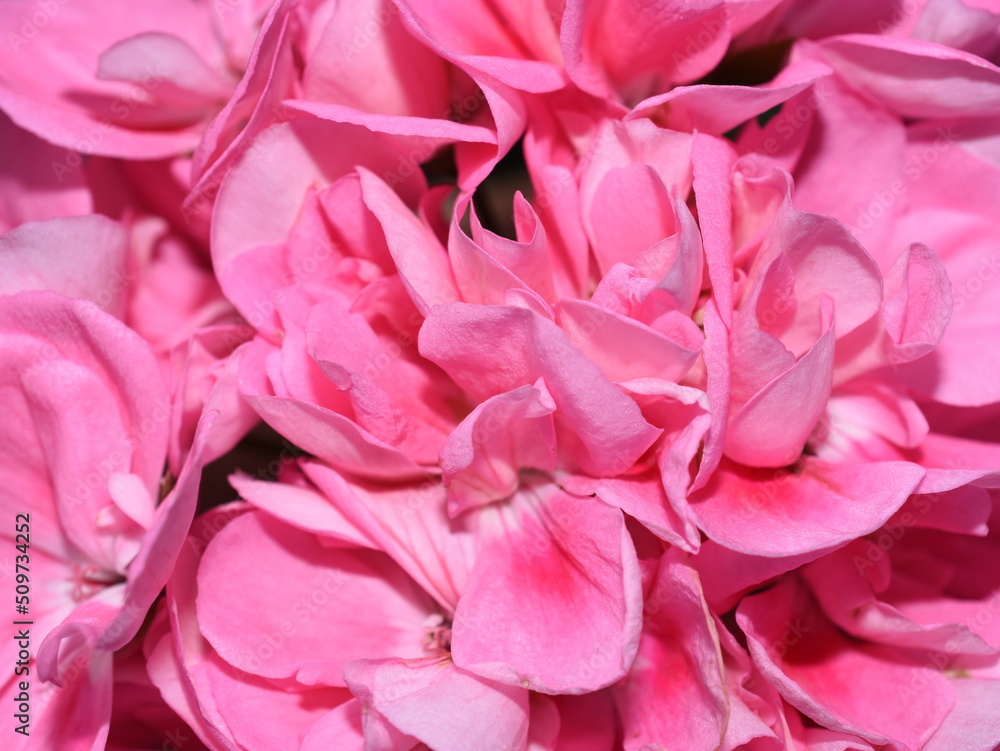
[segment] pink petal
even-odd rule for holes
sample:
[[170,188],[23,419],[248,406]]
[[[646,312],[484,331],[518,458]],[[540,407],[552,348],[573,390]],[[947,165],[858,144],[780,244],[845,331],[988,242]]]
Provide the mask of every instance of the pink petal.
[[691,485],[691,490],[697,490],[705,485],[723,457],[730,405],[731,383],[730,333],[722,318],[715,300],[711,298],[705,306],[704,324],[706,339],[703,349],[707,373],[706,394],[712,419],[706,437],[700,465],[696,476]]
[[474,306],[459,303],[440,307],[430,315],[421,330],[419,340],[420,353],[439,365],[464,389],[479,401],[533,382],[542,377],[557,407],[557,421],[571,432],[574,444],[567,447],[577,461],[591,474],[619,473],[628,468],[655,440],[658,431],[643,420],[636,405],[603,376],[595,365],[574,348],[564,333],[551,322],[526,309]]
[[97,79],[99,56],[119,40],[149,32],[174,36],[205,57],[210,67],[223,66],[221,49],[213,33],[211,15],[206,5],[188,4],[179,8],[167,0],[153,0],[137,15],[129,2],[83,2],[59,5],[49,13],[27,0],[17,0],[3,16],[0,32],[8,42],[0,53],[5,74],[0,86],[0,105],[15,122],[46,140],[72,150],[56,163],[62,175],[78,167],[76,151],[142,159],[157,159],[193,149],[199,138],[197,118],[190,113],[155,104],[155,96],[162,83],[165,89],[173,71],[161,66],[146,71],[140,86]]
[[[408,749],[409,745],[384,746],[373,743],[381,723],[388,723],[397,734],[406,734],[439,751],[464,751],[470,748],[498,748],[524,749],[528,730],[528,692],[522,688],[497,684],[463,670],[446,660],[407,661],[395,659],[380,660],[358,660],[345,666],[345,679],[366,710],[364,722],[366,742],[376,748]],[[455,711],[463,707],[476,709],[472,712]]]
[[732,201],[730,187],[732,179],[734,156],[732,148],[720,140],[703,135],[696,135],[692,141],[692,161],[694,172],[694,186],[701,226],[709,276],[712,282],[713,293],[722,322],[728,327],[732,326],[733,296],[733,276]]
[[449,489],[449,512],[453,517],[466,510],[510,497],[520,486],[522,469],[533,469],[550,472],[556,469],[556,437],[551,415],[556,408],[541,379],[535,386],[525,386],[491,398],[480,404],[451,434],[442,449],[440,462],[445,483]]
[[737,552],[711,540],[702,543],[697,555],[692,560],[693,567],[697,570],[707,601],[714,612],[724,613],[736,606],[745,595],[785,573],[827,554],[828,550],[819,550],[788,557],[764,557]]
[[25,290],[50,290],[71,297],[89,300],[118,318],[124,317],[126,300],[136,276],[127,270],[128,237],[125,228],[119,223],[99,215],[59,218],[41,222],[30,222],[0,236],[0,294],[10,294]]
[[1000,681],[963,678],[952,682],[956,698],[955,706],[945,719],[941,726],[923,748],[927,751],[944,751],[960,748],[970,751],[992,751],[1000,741],[1000,730],[995,721],[995,709],[1000,699]]
[[699,84],[677,87],[664,94],[652,97],[636,105],[628,115],[627,120],[642,117],[656,118],[663,126],[673,130],[704,133],[720,136],[747,121],[779,105],[813,85],[816,81],[831,72],[827,66],[812,60],[800,60],[790,63],[772,83],[759,87]]
[[404,283],[419,311],[425,315],[436,306],[456,301],[459,297],[445,252],[431,232],[385,183],[369,172],[361,170],[361,182],[365,203],[382,224],[388,246]]
[[668,88],[673,84],[695,80],[711,70],[722,58],[730,38],[727,10],[722,2],[685,3],[669,2],[652,5],[626,0],[619,0],[598,8],[578,1],[567,2],[562,21],[561,41],[568,71],[574,82],[589,93],[605,97],[617,89],[623,99],[635,101]]
[[385,551],[427,592],[449,611],[453,611],[462,592],[475,556],[476,537],[458,520],[451,520],[447,514],[446,489],[438,477],[427,476],[423,482],[390,486],[356,480],[351,482],[327,466],[311,461],[302,463],[302,468],[307,476],[344,514],[359,529]]
[[242,473],[237,473],[229,476],[229,482],[242,498],[271,515],[294,527],[358,547],[378,548],[365,533],[348,520],[340,510],[321,494],[307,487],[254,479]]
[[737,621],[747,635],[749,649],[759,669],[789,703],[826,728],[860,736],[874,745],[892,743],[908,751],[922,748],[955,703],[953,688],[942,675],[891,649],[847,640],[816,608],[805,589],[791,578],[764,593],[745,598],[737,612]]
[[702,530],[713,540],[738,552],[771,557],[787,557],[827,548],[871,532],[878,528],[901,506],[923,477],[924,471],[917,465],[905,462],[883,462],[855,465],[837,465],[805,457],[791,470],[751,469],[724,461],[709,483],[692,498],[692,509]]
[[969,102],[975,102],[977,112],[1000,112],[1000,69],[973,55],[941,45],[923,41],[879,36],[848,35],[823,41],[820,46],[826,58],[854,85],[886,106],[898,116],[908,118],[941,118],[967,114]]
[[671,505],[663,487],[663,481],[657,471],[651,471],[640,475],[631,475],[626,477],[597,479],[584,476],[570,476],[560,478],[560,484],[569,492],[579,495],[594,495],[602,501],[621,510],[638,521],[662,540],[689,552],[697,552],[700,539],[692,521],[683,518]]
[[[303,99],[342,104],[361,110],[392,115],[408,115],[443,118],[448,111],[448,68],[445,62],[411,35],[402,23],[396,7],[386,0],[369,1],[335,6],[322,27],[314,30],[315,40],[306,53],[306,64],[302,75]],[[377,32],[369,35],[364,29],[376,28]]]
[[[262,21],[249,8],[243,21],[248,28],[241,29],[232,12],[241,9],[230,6],[222,15],[226,17],[219,32],[228,37],[229,50],[252,42],[245,64],[244,73],[225,105],[207,125],[191,159],[191,190],[181,206],[182,217],[189,219],[205,208],[210,209],[226,174],[237,158],[251,146],[254,139],[265,129],[283,119],[282,101],[293,73],[294,59],[293,45],[289,43],[290,3],[274,3]],[[250,36],[256,32],[256,40]]]
[[201,631],[223,659],[238,669],[273,679],[292,678],[304,685],[342,685],[341,670],[348,661],[362,657],[422,657],[423,624],[434,609],[434,604],[388,557],[370,550],[326,547],[314,536],[284,525],[259,512],[250,512],[229,523],[207,548],[198,573],[198,614]]
[[307,401],[270,395],[261,363],[251,348],[240,364],[240,394],[266,422],[301,448],[338,466],[361,475],[402,479],[422,476],[423,472],[418,465],[397,449],[376,438],[345,416]]
[[952,293],[947,271],[940,259],[932,250],[923,245],[914,243],[903,252],[886,274],[885,300],[881,317],[893,344],[893,362],[908,361],[919,358],[932,350],[940,341],[951,317]]
[[432,49],[466,70],[480,85],[491,78],[507,86],[533,92],[545,92],[561,88],[566,82],[560,63],[558,42],[551,13],[544,2],[530,2],[499,6],[477,0],[468,3],[453,12],[426,0],[409,0],[400,7],[406,23],[418,36],[422,36]]
[[451,655],[457,664],[480,675],[513,685],[518,684],[548,693],[579,693],[605,687],[624,675],[633,661],[638,641],[641,600],[639,574],[633,546],[620,511],[595,500],[574,497],[553,488],[541,488],[544,499],[516,501],[509,511],[512,520],[491,519],[490,526],[455,614]]
[[718,748],[725,732],[729,710],[720,645],[697,576],[680,554],[667,553],[660,559],[658,572],[644,606],[645,621],[635,666],[626,679],[615,688],[623,725],[626,749],[637,749],[644,744],[667,739],[680,748],[707,751]]
[[731,417],[726,434],[725,453],[729,458],[749,466],[768,467],[783,467],[794,463],[801,454],[818,420],[823,416],[832,386],[834,343],[834,331],[828,328],[816,343],[790,368],[770,382],[754,395]]
[[[311,189],[322,189],[360,165],[393,174],[398,167],[399,151],[382,136],[359,126],[305,119],[274,125],[258,137],[266,140],[267,147],[243,155],[231,168],[217,198],[212,229],[212,248],[213,262],[223,290],[228,292],[227,270],[237,255],[261,246],[280,245],[286,241],[299,216],[305,197]],[[414,199],[423,187],[422,175],[402,180],[397,189],[407,198]],[[236,302],[247,319],[251,320],[260,313],[245,305],[237,297]],[[332,151],[326,148],[331,132],[335,132],[341,148]],[[268,211],[258,210],[266,204]]]
[[0,112],[0,139],[5,147],[4,163],[0,169],[0,232],[6,232],[26,222],[41,221],[55,218],[90,214],[93,210],[93,198],[86,184],[84,170],[66,168],[66,172],[38,169],[41,164],[59,164],[60,158],[65,158],[66,152],[15,125],[6,114]]
[[586,357],[597,364],[609,380],[619,382],[640,378],[654,377],[678,383],[688,373],[698,356],[704,338],[695,323],[685,316],[677,316],[671,320],[677,323],[677,331],[668,336],[632,319],[583,300],[561,300],[557,307],[557,321],[573,343]]
[[[10,448],[5,454],[14,462],[5,473],[11,478],[6,484],[13,489],[32,487],[34,500],[50,507],[39,516],[39,542],[46,541],[57,555],[64,535],[110,571],[125,566],[133,553],[136,536],[123,524],[120,539],[104,538],[94,526],[95,516],[108,505],[107,480],[114,472],[129,472],[139,476],[152,497],[163,471],[170,410],[160,370],[147,344],[119,321],[87,302],[73,300],[48,292],[29,292],[0,297],[0,336],[7,351],[3,375],[11,418],[3,435]],[[43,534],[46,516],[59,519],[62,532],[52,536]]]
[[343,749],[347,751],[361,751],[366,748],[363,724],[363,708],[360,702],[350,699],[329,712],[311,726],[302,741],[300,751],[324,751],[331,748]]
[[[913,620],[894,606],[884,592],[877,593],[869,569],[875,566],[867,552],[873,541],[859,540],[808,565],[803,571],[803,577],[809,583],[818,602],[832,622],[852,636],[901,648],[923,649],[952,654],[992,654],[995,649],[963,624],[949,621],[956,613],[944,597],[925,593],[934,605],[937,613],[934,623],[921,623]],[[901,525],[890,529],[906,532]]]
[[589,217],[594,235],[594,251],[602,276],[617,263],[631,263],[635,256],[660,240],[675,233],[674,212],[668,189],[654,168],[641,162],[622,167],[613,167],[606,172],[593,194]]

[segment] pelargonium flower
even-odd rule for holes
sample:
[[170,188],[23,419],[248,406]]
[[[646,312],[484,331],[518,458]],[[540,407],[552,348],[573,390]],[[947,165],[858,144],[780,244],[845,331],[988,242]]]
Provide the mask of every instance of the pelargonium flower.
[[[207,749],[503,749],[560,751],[796,749],[993,749],[997,742],[998,385],[996,257],[998,46],[995,5],[969,0],[858,3],[745,1],[431,3],[424,0],[293,0],[101,6],[77,3],[10,1],[0,85],[0,325],[4,509],[31,516],[33,742],[47,748],[137,748],[182,736]],[[263,471],[260,450],[279,455]]]
[[[4,403],[8,413],[4,421],[3,506],[12,514],[24,514],[31,528],[29,561],[36,600],[24,605],[33,616],[31,656],[42,680],[53,681],[34,696],[46,708],[38,719],[44,744],[88,748],[106,738],[111,708],[112,654],[138,633],[144,616],[166,581],[195,509],[204,431],[173,489],[160,502],[170,414],[169,403],[157,365],[147,345],[124,325],[89,302],[70,299],[52,292],[28,292],[1,298],[4,349]],[[4,696],[10,699],[18,692],[18,679],[13,675],[4,683]],[[13,602],[16,577],[4,577],[4,588]],[[19,653],[14,640],[5,648],[8,656]]]

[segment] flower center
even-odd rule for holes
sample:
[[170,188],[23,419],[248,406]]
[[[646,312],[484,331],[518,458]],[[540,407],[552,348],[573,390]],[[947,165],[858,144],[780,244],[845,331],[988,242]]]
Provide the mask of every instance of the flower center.
[[439,614],[434,614],[425,623],[425,631],[423,645],[425,652],[433,656],[450,654],[451,645],[452,627],[451,621]]
[[93,564],[72,563],[70,569],[69,580],[72,584],[71,596],[74,602],[79,603],[91,598],[103,589],[122,580],[121,576],[105,571]]

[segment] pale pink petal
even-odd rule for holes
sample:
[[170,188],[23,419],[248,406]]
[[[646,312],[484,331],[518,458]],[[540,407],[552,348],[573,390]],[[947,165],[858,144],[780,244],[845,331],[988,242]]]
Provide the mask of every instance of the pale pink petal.
[[831,547],[878,529],[905,502],[925,473],[918,465],[905,462],[881,462],[853,465],[830,464],[804,456],[792,469],[757,469],[724,462],[707,485],[692,497],[692,509],[700,527],[711,539],[738,552],[771,557],[787,557]]
[[956,698],[955,706],[945,719],[941,726],[923,748],[927,751],[947,751],[958,748],[974,751],[992,751],[1000,741],[1000,728],[995,721],[995,710],[1000,697],[1000,682],[993,680],[983,680],[971,678],[963,678],[952,682]]
[[946,46],[920,40],[879,36],[848,35],[822,41],[819,45],[825,57],[855,86],[881,102],[899,116],[907,118],[943,118],[967,113],[970,102],[974,102],[978,113],[1000,112],[1000,69],[976,56]]
[[[498,684],[463,670],[447,660],[358,660],[345,666],[345,679],[366,710],[364,721],[366,748],[407,750],[411,745],[384,745],[373,741],[394,735],[397,742],[404,740],[398,735],[405,735],[423,742],[433,749],[443,751],[464,751],[471,748],[525,749],[528,727],[528,692],[521,687]],[[456,710],[460,708],[475,708],[470,712]],[[378,727],[387,723],[391,728]]]
[[462,388],[479,400],[543,379],[557,407],[556,416],[557,424],[565,427],[567,448],[579,464],[593,474],[622,473],[655,441],[658,431],[643,420],[636,405],[601,374],[598,367],[573,347],[568,338],[555,324],[530,311],[518,308],[474,306],[459,303],[441,306],[430,315],[421,330],[419,340],[420,353],[440,365]]
[[330,468],[317,462],[302,462],[302,468],[307,476],[344,514],[353,524],[370,538],[447,610],[453,611],[463,590],[476,554],[477,539],[461,521],[450,519],[447,512],[446,490],[439,477],[426,476],[423,482],[389,486],[356,480],[350,481]]
[[377,547],[362,530],[357,529],[336,506],[321,494],[307,487],[255,479],[240,472],[229,476],[229,482],[242,498],[271,515],[294,527],[355,546],[373,548]]
[[556,308],[558,322],[576,348],[598,365],[609,380],[619,382],[642,378],[660,378],[678,383],[690,370],[699,354],[703,337],[697,326],[686,316],[677,316],[670,322],[678,324],[672,338],[641,323],[583,300],[562,300]]
[[141,85],[154,70],[163,80],[155,87],[153,95],[158,102],[179,109],[198,110],[228,98],[233,82],[209,67],[187,41],[172,34],[160,32],[145,32],[124,39],[107,48],[99,57],[96,78],[109,81],[121,81]]
[[360,657],[423,656],[424,623],[434,611],[434,603],[384,554],[369,550],[327,547],[314,535],[291,528],[259,512],[250,512],[231,522],[217,535],[203,556],[198,576],[198,617],[201,631],[223,659],[236,668],[271,679],[292,678],[304,685],[342,685],[341,673],[346,662]]
[[49,290],[71,297],[89,300],[116,317],[123,318],[125,311],[125,304],[135,276],[127,271],[128,238],[125,228],[119,223],[100,215],[58,218],[42,222],[29,222],[0,236],[0,294],[10,294],[27,290]]
[[511,496],[520,486],[522,469],[533,469],[550,472],[556,469],[556,437],[551,414],[556,408],[541,379],[533,386],[525,386],[491,398],[480,404],[450,435],[442,448],[440,462],[444,481],[449,489],[449,512],[453,517],[469,509]]
[[940,259],[929,247],[915,243],[905,250],[887,272],[885,279],[885,300],[882,311],[882,320],[893,346],[890,358],[895,363],[917,359],[931,351],[941,341],[951,316],[952,293],[947,271]]

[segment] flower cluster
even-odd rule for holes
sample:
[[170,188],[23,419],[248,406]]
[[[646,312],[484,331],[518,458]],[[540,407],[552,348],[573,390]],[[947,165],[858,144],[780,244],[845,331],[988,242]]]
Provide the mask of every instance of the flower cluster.
[[0,649],[4,748],[57,750],[550,751],[991,751],[1000,741],[1000,5],[986,0],[461,0],[6,0],[0,8],[0,553],[0,605],[22,623]]

